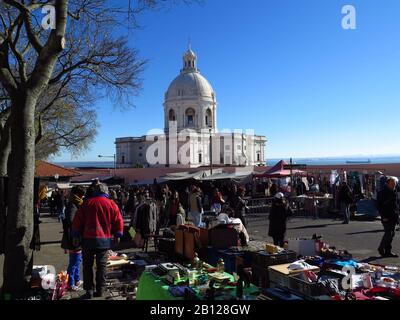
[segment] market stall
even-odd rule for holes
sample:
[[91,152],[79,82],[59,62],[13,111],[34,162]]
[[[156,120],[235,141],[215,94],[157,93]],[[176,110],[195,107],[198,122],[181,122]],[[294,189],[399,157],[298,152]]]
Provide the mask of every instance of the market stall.
[[230,274],[212,267],[211,265],[205,264],[201,269],[195,269],[190,266],[185,267],[181,265],[171,263],[152,267],[142,274],[139,283],[137,294],[137,300],[182,300],[186,299],[193,300],[227,300],[238,299],[255,300],[259,293],[259,289],[255,286],[251,284],[238,286],[239,279]]
[[306,176],[307,174],[306,172],[298,169],[285,169],[288,165],[285,161],[281,160],[274,166],[269,169],[265,172],[261,174],[255,174],[252,176],[259,178],[281,178],[295,176]]
[[[202,258],[208,266],[217,265],[220,261],[224,261],[224,270],[228,272],[227,276],[232,283],[223,287],[231,292],[227,296],[232,296],[235,289],[231,274],[237,273],[241,270],[251,270],[251,283],[261,291],[256,299],[279,300],[357,300],[368,299],[373,300],[400,299],[400,268],[393,266],[381,266],[360,262],[352,258],[351,254],[344,249],[340,250],[325,243],[320,236],[315,235],[311,237],[289,239],[284,249],[267,243],[260,243],[255,247],[250,244],[248,247],[233,246],[225,249],[220,249],[210,246],[203,248]],[[168,299],[177,299],[172,293],[169,285],[149,271],[141,277],[139,284],[140,298],[151,299],[150,292],[158,292],[157,297]],[[186,299],[199,299],[198,295],[204,298],[204,292],[210,282],[195,288],[192,296],[186,296]],[[185,299],[182,290],[178,299]],[[228,299],[225,295],[221,294],[222,299]],[[254,297],[256,291],[249,296]]]

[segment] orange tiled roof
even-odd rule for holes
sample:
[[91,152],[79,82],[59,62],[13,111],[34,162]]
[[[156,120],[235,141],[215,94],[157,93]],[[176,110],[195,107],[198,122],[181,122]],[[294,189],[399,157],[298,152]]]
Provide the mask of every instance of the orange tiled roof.
[[35,176],[44,178],[49,177],[53,177],[57,174],[61,177],[70,177],[79,176],[80,174],[79,172],[74,170],[62,167],[45,161],[39,160],[36,164]]

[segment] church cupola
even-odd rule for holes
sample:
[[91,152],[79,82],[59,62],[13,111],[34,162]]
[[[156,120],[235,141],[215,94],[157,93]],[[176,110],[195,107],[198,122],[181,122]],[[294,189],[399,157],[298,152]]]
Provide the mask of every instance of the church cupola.
[[198,71],[197,66],[197,59],[196,54],[192,51],[191,46],[190,44],[188,50],[184,55],[183,58],[183,64],[184,62],[183,68],[181,72],[183,73],[188,72],[196,72]]

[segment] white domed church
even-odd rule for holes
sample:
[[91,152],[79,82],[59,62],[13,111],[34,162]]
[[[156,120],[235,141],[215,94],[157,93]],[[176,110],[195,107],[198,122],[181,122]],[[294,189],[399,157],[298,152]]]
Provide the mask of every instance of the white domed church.
[[210,166],[211,157],[214,166],[244,166],[265,165],[265,151],[266,137],[254,134],[250,129],[245,132],[236,130],[232,132],[219,132],[217,128],[217,105],[216,94],[208,80],[202,75],[197,67],[197,57],[190,47],[183,57],[183,67],[179,74],[169,86],[164,98],[164,132],[160,134],[154,134],[138,137],[116,138],[116,159],[118,168],[163,166],[172,167],[193,167]]

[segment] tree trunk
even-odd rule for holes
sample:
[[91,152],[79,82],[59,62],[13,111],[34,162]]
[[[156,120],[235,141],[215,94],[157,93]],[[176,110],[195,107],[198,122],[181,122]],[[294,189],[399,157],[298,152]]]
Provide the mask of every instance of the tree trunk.
[[10,120],[7,120],[5,124],[2,129],[0,139],[0,254],[3,254],[5,249],[5,232],[6,210],[6,201],[5,196],[6,182],[5,177],[7,174],[7,165],[11,148],[10,129]]
[[33,198],[34,182],[35,160],[35,136],[34,115],[37,98],[37,94],[25,90],[21,90],[13,102],[11,110],[11,146],[10,165],[8,169],[9,183],[7,224],[6,231],[3,294],[9,294],[13,297],[22,297],[28,288],[31,272],[32,264],[31,266],[32,254],[31,243],[33,235]]
[[0,133],[0,176],[6,176],[7,174],[7,166],[9,155],[11,150],[10,123],[10,119],[8,118],[5,122]]

